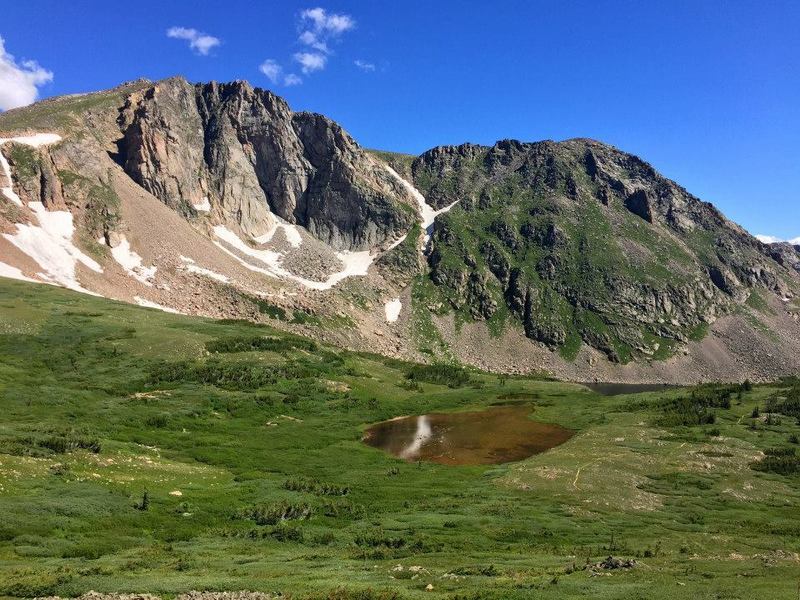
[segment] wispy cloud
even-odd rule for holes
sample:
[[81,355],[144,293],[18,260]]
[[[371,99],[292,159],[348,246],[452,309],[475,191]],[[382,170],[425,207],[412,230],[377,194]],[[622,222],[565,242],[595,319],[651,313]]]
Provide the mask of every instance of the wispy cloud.
[[288,87],[302,84],[302,78],[292,72],[284,77],[284,85]]
[[358,59],[354,61],[356,67],[365,72],[373,72],[377,69],[375,65],[376,64]]
[[[304,76],[325,69],[333,53],[332,45],[340,41],[343,34],[355,28],[356,23],[352,16],[345,14],[329,13],[325,8],[317,7],[303,10],[299,13],[297,26],[298,36],[297,41],[303,48],[292,55],[292,61],[295,62]],[[286,87],[301,85],[304,79],[295,73],[286,73],[289,69],[274,59],[267,59],[259,66],[259,70],[275,85],[281,82]],[[356,61],[357,66],[366,71],[374,71],[376,65],[362,61]]]
[[325,68],[327,61],[327,56],[319,52],[298,52],[293,55],[294,60],[301,65],[301,69],[304,74],[308,74]]
[[278,81],[282,72],[282,67],[273,59],[267,59],[259,66],[259,70],[275,85]]
[[169,38],[184,40],[189,42],[189,48],[199,55],[206,56],[215,47],[221,45],[221,40],[218,38],[199,31],[193,28],[177,27],[171,27],[166,34]]
[[38,95],[38,87],[53,80],[53,73],[39,66],[37,62],[30,60],[25,60],[18,64],[12,55],[6,52],[3,38],[0,36],[0,110],[7,110],[29,104],[35,101]]
[[298,39],[301,43],[313,49],[326,54],[330,52],[329,43],[337,39],[344,33],[355,28],[356,22],[350,15],[329,13],[323,8],[319,7],[305,10],[300,13],[300,33]]
[[792,239],[786,240],[774,236],[768,235],[759,234],[754,236],[760,241],[766,244],[770,244],[783,242],[787,242],[794,245],[800,245],[800,236]]
[[272,84],[277,84],[281,82],[288,87],[298,85],[302,83],[302,79],[296,73],[289,73],[284,75],[282,66],[275,59],[267,59],[259,66],[259,70],[269,79]]

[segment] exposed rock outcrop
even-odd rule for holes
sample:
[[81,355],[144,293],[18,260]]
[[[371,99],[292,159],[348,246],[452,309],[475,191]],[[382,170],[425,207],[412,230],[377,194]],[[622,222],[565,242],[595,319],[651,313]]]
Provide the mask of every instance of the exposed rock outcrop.
[[214,220],[239,227],[245,234],[256,237],[273,227],[275,214],[289,223],[303,225],[310,233],[337,249],[366,249],[394,239],[406,232],[417,219],[413,203],[406,190],[383,167],[361,149],[340,126],[319,114],[293,113],[283,99],[242,81],[225,84],[215,83],[192,85],[181,78],[172,78],[130,96],[119,118],[123,136],[118,142],[120,159],[125,169],[134,180],[166,204],[187,215],[195,215],[198,206],[209,204]]

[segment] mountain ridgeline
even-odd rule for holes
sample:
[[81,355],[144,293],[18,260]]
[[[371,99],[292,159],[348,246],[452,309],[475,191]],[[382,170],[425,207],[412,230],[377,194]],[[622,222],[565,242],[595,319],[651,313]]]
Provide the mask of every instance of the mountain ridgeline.
[[414,183],[436,207],[458,202],[458,208],[438,220],[429,259],[431,279],[450,306],[474,319],[490,319],[507,311],[521,321],[526,335],[572,356],[583,342],[605,353],[613,361],[626,361],[637,355],[653,356],[701,334],[705,327],[761,289],[787,299],[797,287],[797,276],[785,267],[791,259],[775,261],[775,252],[726,219],[714,206],[699,200],[636,157],[596,141],[580,139],[561,142],[523,143],[506,139],[489,148],[470,144],[431,149],[413,162]]
[[[52,99],[0,115],[0,147],[9,165],[0,182],[20,198],[0,197],[0,264],[7,275],[54,282],[120,299],[212,316],[278,320],[280,326],[349,346],[415,359],[464,361],[490,368],[516,371],[542,368],[562,376],[670,380],[676,373],[613,370],[629,363],[649,365],[687,357],[677,368],[703,363],[692,375],[704,379],[785,374],[800,366],[800,249],[787,244],[766,245],[636,157],[591,139],[526,143],[505,139],[490,147],[471,144],[436,147],[417,157],[362,149],[339,125],[322,115],[292,111],[282,98],[244,82],[192,84],[178,77],[154,83],[142,79],[105,92]],[[55,211],[75,226],[54,236],[44,221]],[[28,136],[43,132],[56,135],[56,143],[31,143]],[[67,252],[65,256],[40,251],[49,241]]]

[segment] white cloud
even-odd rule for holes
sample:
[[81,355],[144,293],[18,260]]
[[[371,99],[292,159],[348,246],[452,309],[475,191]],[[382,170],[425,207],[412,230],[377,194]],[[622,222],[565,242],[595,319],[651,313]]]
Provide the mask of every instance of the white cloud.
[[[298,31],[298,41],[303,47],[302,51],[295,52],[291,58],[299,65],[301,73],[307,75],[324,69],[332,52],[330,46],[332,42],[338,41],[342,34],[354,28],[356,24],[351,15],[329,13],[323,8],[318,7],[304,10],[299,14]],[[259,70],[275,85],[280,81],[287,87],[300,85],[304,80],[296,73],[285,73],[284,67],[275,59],[267,59],[259,66]],[[366,71],[375,71],[375,65],[362,61],[356,61],[357,66]],[[184,30],[180,28],[172,28],[179,29],[182,35],[196,34],[195,30]]]
[[800,245],[800,236],[792,239],[786,240],[774,236],[759,234],[754,236],[760,241],[766,244],[770,244],[783,242],[787,242],[794,245]]
[[259,70],[275,85],[278,81],[282,72],[282,68],[274,59],[267,59],[259,66]]
[[323,70],[327,62],[327,56],[318,52],[298,52],[293,55],[294,60],[301,65],[301,70],[304,74],[308,74],[318,70]]
[[278,62],[273,59],[267,59],[259,66],[259,70],[274,84],[278,84],[281,80],[284,86],[289,87],[301,84],[303,79],[294,73],[289,73],[283,76],[283,68]]
[[358,68],[365,72],[375,72],[376,68],[375,64],[358,59],[353,62]]
[[302,32],[298,38],[301,43],[311,47],[316,50],[327,53],[330,51],[326,43],[322,41],[320,41],[316,34],[312,32],[307,30]]
[[302,79],[297,75],[293,73],[285,75],[284,81],[284,85],[288,87],[302,84]]
[[175,39],[188,40],[190,49],[200,55],[207,56],[211,49],[221,44],[221,40],[213,36],[200,32],[194,28],[172,27],[167,30],[167,37]]
[[301,12],[300,16],[301,20],[301,25],[307,30],[319,35],[337,36],[355,27],[355,22],[350,15],[334,14],[328,14],[325,9],[318,7],[311,9],[307,9]]
[[324,69],[326,62],[326,56],[331,54],[330,43],[337,40],[344,33],[355,28],[356,23],[350,15],[342,14],[329,14],[325,9],[319,7],[305,10],[300,13],[299,33],[298,41],[302,44],[315,52],[305,52],[297,53],[293,56],[303,67],[303,72],[307,74],[314,71]]
[[17,64],[13,56],[5,51],[4,40],[0,36],[0,110],[7,110],[29,104],[35,101],[38,95],[38,87],[53,80],[53,73],[39,66],[35,61],[27,60]]

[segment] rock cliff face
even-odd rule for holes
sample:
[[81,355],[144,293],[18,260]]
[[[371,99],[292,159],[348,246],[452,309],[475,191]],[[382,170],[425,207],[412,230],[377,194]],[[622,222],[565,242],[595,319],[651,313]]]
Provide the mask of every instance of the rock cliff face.
[[238,226],[244,233],[256,237],[271,228],[274,214],[291,223],[301,225],[321,240],[338,249],[366,249],[394,239],[406,232],[415,221],[415,212],[406,190],[352,140],[339,125],[318,114],[292,112],[284,100],[267,91],[251,87],[247,82],[191,84],[180,78],[163,81],[129,97],[119,119],[123,135],[118,143],[120,160],[129,176],[168,205],[189,217],[206,204],[220,221]]
[[774,243],[769,245],[769,252],[771,257],[777,262],[783,266],[792,268],[800,272],[800,245],[795,245],[785,242]]
[[787,249],[770,249],[728,220],[713,206],[694,197],[636,157],[592,140],[528,143],[506,140],[487,148],[470,144],[432,149],[415,160],[412,167],[415,183],[433,206],[459,205],[437,221],[429,258],[431,280],[452,309],[477,320],[504,318],[508,312],[520,321],[526,335],[570,357],[584,343],[604,352],[613,361],[626,361],[639,356],[664,356],[676,344],[701,336],[707,325],[762,289],[788,299],[798,290],[798,280],[787,266],[794,260]]

